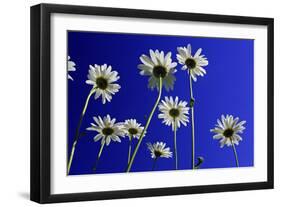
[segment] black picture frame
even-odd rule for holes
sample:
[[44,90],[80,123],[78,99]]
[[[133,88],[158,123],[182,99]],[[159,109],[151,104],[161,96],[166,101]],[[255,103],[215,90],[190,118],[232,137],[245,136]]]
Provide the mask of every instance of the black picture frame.
[[[232,191],[263,189],[272,189],[274,185],[274,149],[273,145],[274,125],[274,73],[273,69],[274,65],[274,20],[271,18],[219,15],[187,13],[145,10],[110,8],[80,6],[45,4],[40,4],[31,7],[31,34],[30,38],[31,46],[31,136],[31,150],[30,155],[31,159],[30,190],[30,200],[41,203],[80,201],[110,199],[128,198],[152,196],[158,196],[201,193]],[[50,158],[50,147],[51,149],[50,136],[51,116],[50,112],[51,88],[50,81],[51,77],[50,64],[50,34],[51,30],[50,23],[50,15],[53,13],[60,13],[75,14],[142,18],[146,18],[168,20],[175,20],[214,23],[214,22],[223,23],[258,25],[263,25],[267,27],[267,56],[268,60],[267,67],[267,74],[268,78],[267,91],[268,95],[267,100],[267,110],[268,114],[267,121],[267,181],[263,182],[258,182],[231,184],[211,185],[184,187],[177,187],[146,189],[114,191],[61,194],[50,194],[50,171],[51,167]]]

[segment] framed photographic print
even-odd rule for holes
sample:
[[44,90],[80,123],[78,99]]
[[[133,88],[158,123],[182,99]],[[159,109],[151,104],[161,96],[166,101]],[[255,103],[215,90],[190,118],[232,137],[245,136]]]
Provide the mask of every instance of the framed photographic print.
[[93,200],[230,191],[273,188],[273,19],[269,18],[233,16],[109,8],[45,4],[41,4],[31,7],[31,200],[41,203]]

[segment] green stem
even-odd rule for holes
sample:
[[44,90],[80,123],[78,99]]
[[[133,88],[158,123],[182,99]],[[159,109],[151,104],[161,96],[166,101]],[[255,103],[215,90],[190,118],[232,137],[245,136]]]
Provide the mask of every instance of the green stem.
[[[103,145],[102,143],[99,151],[98,156],[96,160],[95,165],[93,168],[94,173],[95,172],[100,158],[103,150],[104,148],[105,142],[104,140]],[[106,141],[106,138],[105,139]]]
[[67,170],[67,174],[69,174],[70,169],[74,154],[76,145],[77,143],[77,141],[73,141],[75,142],[73,143],[71,152],[68,164]]
[[162,79],[160,76],[159,81],[159,94],[154,106],[152,110],[146,123],[145,127],[142,132],[139,139],[135,149],[134,151],[131,159],[126,170],[126,172],[130,172],[132,165],[138,150],[143,139],[144,135],[145,131],[146,132],[151,120],[154,113],[157,107],[161,97],[162,91]]
[[236,167],[239,167],[239,163],[238,156],[236,150],[235,144],[233,142],[231,138],[231,142],[234,154],[235,155]]
[[81,113],[78,125],[76,129],[76,132],[74,140],[72,147],[71,153],[69,159],[67,167],[67,174],[69,174],[72,163],[73,158],[75,151],[76,145],[78,141],[80,133],[80,128],[86,111],[90,98],[95,91],[96,90],[92,89],[89,94],[86,100],[82,113]]
[[132,137],[133,136],[129,135],[129,145],[128,158],[128,163],[126,164],[129,164],[131,157],[131,147],[132,141]]
[[178,164],[177,149],[177,145],[176,132],[177,128],[176,127],[176,123],[174,119],[174,149],[175,157],[175,161],[176,171],[178,168]]
[[189,77],[190,85],[189,83],[190,88],[190,92],[191,102],[190,100],[191,106],[191,116],[192,132],[192,169],[195,169],[195,140],[194,119],[194,101],[192,85],[192,79],[191,72],[189,72]]
[[157,157],[156,157],[153,162],[152,171],[154,171],[156,166]]

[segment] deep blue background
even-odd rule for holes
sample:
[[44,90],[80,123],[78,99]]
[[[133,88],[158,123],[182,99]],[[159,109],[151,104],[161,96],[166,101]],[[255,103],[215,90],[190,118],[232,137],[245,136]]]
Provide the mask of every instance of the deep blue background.
[[[254,140],[253,127],[253,54],[254,40],[171,36],[82,32],[68,31],[68,54],[76,64],[76,72],[70,72],[75,81],[68,80],[68,154],[70,152],[79,118],[87,96],[92,87],[86,84],[89,64],[102,64],[106,63],[112,65],[113,69],[118,71],[120,78],[118,82],[121,86],[120,91],[115,95],[110,103],[102,104],[101,99],[95,100],[91,99],[81,127],[81,132],[89,127],[93,116],[104,116],[109,114],[120,122],[133,117],[145,126],[145,116],[148,116],[154,104],[158,94],[156,90],[152,91],[147,87],[148,77],[139,75],[139,70],[137,66],[140,62],[139,58],[141,54],[148,54],[149,49],[158,49],[166,52],[171,51],[173,60],[176,61],[177,47],[191,44],[193,55],[200,46],[209,61],[206,76],[198,78],[197,82],[193,84],[194,95],[196,100],[195,107],[195,133],[196,145],[195,156],[203,156],[205,160],[201,168],[218,168],[235,167],[234,155],[231,147],[220,148],[218,140],[213,140],[210,130],[216,124],[216,120],[223,114],[231,114],[247,121],[245,130],[242,136],[243,140],[237,148],[240,166],[253,166],[254,161],[253,152],[253,144]],[[157,108],[152,120],[132,167],[132,171],[151,171],[153,161],[145,143],[149,142],[164,141],[173,151],[173,133],[170,127],[163,125],[157,117],[159,112]],[[91,174],[100,146],[100,142],[94,142],[93,137],[97,134],[92,131],[87,131],[85,136],[80,139],[77,145],[70,174]],[[125,172],[127,161],[129,138],[123,138],[121,143],[113,142],[107,147],[105,147],[98,166],[97,173]],[[177,132],[177,138],[179,169],[191,169],[191,125],[179,128]],[[163,89],[163,96],[177,96],[182,100],[189,100],[189,89],[187,73],[181,70],[179,64],[174,90],[169,92]],[[156,170],[174,170],[174,159],[161,158],[157,162]],[[137,143],[137,139],[133,139],[133,146]]]

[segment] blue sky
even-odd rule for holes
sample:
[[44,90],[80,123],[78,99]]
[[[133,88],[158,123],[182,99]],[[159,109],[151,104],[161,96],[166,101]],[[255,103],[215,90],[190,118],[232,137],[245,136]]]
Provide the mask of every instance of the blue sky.
[[[213,140],[210,130],[216,124],[216,120],[223,114],[230,114],[247,121],[246,129],[242,135],[243,141],[236,147],[241,167],[253,166],[254,160],[253,150],[254,136],[253,130],[254,122],[253,111],[254,107],[253,86],[253,55],[254,40],[199,37],[152,35],[91,32],[68,31],[68,54],[76,64],[76,72],[70,72],[75,81],[68,80],[68,151],[70,152],[79,118],[87,96],[91,89],[86,83],[89,64],[109,64],[119,73],[121,89],[112,99],[110,103],[102,104],[101,99],[95,100],[91,99],[81,127],[83,133],[93,120],[92,116],[104,116],[108,114],[121,122],[127,119],[134,118],[144,125],[158,95],[156,90],[150,90],[147,86],[149,78],[140,75],[137,65],[141,63],[139,59],[140,55],[149,53],[149,49],[154,49],[162,50],[166,53],[172,51],[172,61],[176,61],[177,47],[191,44],[193,55],[198,48],[202,48],[205,55],[209,61],[209,65],[204,68],[208,71],[206,76],[198,78],[197,82],[193,83],[193,89],[195,100],[195,157],[203,156],[205,160],[200,168],[222,168],[235,167],[235,158],[231,147],[220,148],[218,140]],[[157,108],[133,165],[132,171],[150,171],[153,163],[146,145],[147,142],[164,141],[173,151],[173,133],[170,127],[161,123],[157,116],[159,112]],[[101,142],[94,142],[93,138],[97,133],[87,131],[85,136],[81,137],[77,145],[70,174],[91,174]],[[121,143],[113,142],[104,148],[96,173],[107,173],[122,172],[126,169],[129,139],[123,137]],[[191,169],[191,125],[179,128],[177,132],[177,141],[179,169]],[[163,90],[162,99],[166,96],[178,96],[180,100],[190,101],[189,86],[187,73],[181,70],[178,64],[174,91]],[[162,158],[157,161],[156,170],[174,170],[174,159],[168,159]],[[136,138],[133,142],[133,149],[137,142]]]

